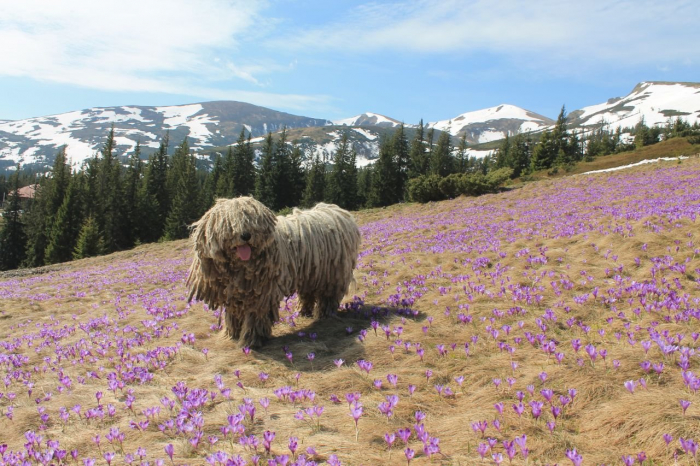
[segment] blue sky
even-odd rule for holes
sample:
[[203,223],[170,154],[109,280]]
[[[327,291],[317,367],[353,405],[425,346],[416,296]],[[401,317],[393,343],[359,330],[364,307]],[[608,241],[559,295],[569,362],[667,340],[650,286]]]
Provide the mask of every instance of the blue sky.
[[372,111],[410,123],[448,119],[464,112],[509,103],[555,118],[564,103],[569,111],[627,94],[639,81],[700,81],[700,2],[693,0],[570,1],[460,0],[421,1],[279,0],[121,0],[117,2],[62,0],[1,1],[0,10],[0,119],[20,119],[100,106],[131,105],[173,105],[214,100],[239,100],[303,116],[336,119]]

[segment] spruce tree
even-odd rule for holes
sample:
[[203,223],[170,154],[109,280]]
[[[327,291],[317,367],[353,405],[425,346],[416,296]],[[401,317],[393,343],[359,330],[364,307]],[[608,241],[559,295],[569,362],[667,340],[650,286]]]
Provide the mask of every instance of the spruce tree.
[[510,153],[511,149],[511,142],[508,134],[504,139],[503,139],[496,152],[496,167],[497,169],[506,167],[511,166],[512,162],[511,158],[512,154]]
[[70,167],[67,163],[64,145],[57,153],[49,176],[42,179],[38,184],[36,193],[26,218],[27,229],[26,260],[26,266],[40,266],[45,264],[45,252],[48,242],[48,237],[59,209],[63,202],[70,180]]
[[408,178],[414,178],[428,173],[429,160],[426,153],[426,146],[423,120],[421,119],[417,128],[413,139],[410,146],[409,159]]
[[[233,147],[229,146],[221,164],[221,173],[217,181],[215,192],[215,197],[229,198],[233,197],[234,185],[233,176],[234,178],[234,154]],[[239,137],[239,144],[241,140]]]
[[139,192],[142,182],[141,180],[143,168],[143,163],[141,159],[141,153],[140,142],[139,141],[129,159],[129,163],[126,171],[124,183],[124,198],[123,202],[124,210],[124,227],[123,227],[125,243],[125,247],[132,247],[138,240],[140,236],[138,220],[140,216],[139,207]]
[[274,145],[273,154],[273,181],[275,193],[275,211],[283,208],[292,206],[291,202],[292,192],[290,176],[291,176],[290,153],[289,147],[287,143],[286,128],[283,128],[280,136]]
[[451,147],[450,134],[446,131],[442,131],[439,137],[435,148],[432,152],[430,162],[430,169],[432,174],[444,177],[453,172],[454,168],[454,161],[451,152]]
[[410,150],[408,141],[405,132],[404,126],[402,123],[394,132],[391,143],[394,160],[397,172],[396,189],[399,200],[403,200],[405,193],[408,176],[410,157]]
[[101,152],[102,156],[99,163],[98,188],[98,193],[100,205],[97,218],[105,240],[106,253],[124,248],[126,244],[124,226],[124,201],[122,187],[122,171],[121,166],[113,153],[115,145],[114,136],[114,127],[113,125]]
[[152,193],[151,184],[155,178],[152,173],[156,169],[154,163],[156,156],[152,154],[145,168],[145,173],[138,190],[137,199],[139,216],[137,219],[137,228],[140,242],[153,242],[158,240],[162,234],[163,226],[160,222],[160,210],[158,200],[155,194]]
[[202,192],[202,202],[201,211],[204,212],[213,206],[216,196],[217,198],[216,192],[219,180],[222,178],[223,170],[223,165],[221,156],[217,153],[211,173],[206,174],[205,180]]
[[289,167],[290,171],[289,175],[290,193],[289,205],[293,206],[297,206],[301,205],[303,195],[306,184],[306,174],[303,165],[303,154],[300,146],[296,143],[295,143],[290,154],[290,160]]
[[73,259],[79,259],[97,256],[104,253],[104,241],[99,231],[99,226],[93,217],[88,217],[84,222],[80,230],[73,253]]
[[313,159],[306,177],[306,184],[302,200],[302,205],[306,207],[311,207],[320,202],[324,201],[325,197],[326,183],[326,169],[325,164],[320,158],[318,154],[316,154]]
[[163,240],[172,240],[186,238],[189,233],[189,225],[198,219],[199,213],[198,183],[196,169],[196,160],[189,150],[186,136],[173,155],[173,166],[170,173],[173,192],[170,211],[167,217],[163,236]]
[[529,149],[526,139],[520,132],[513,139],[509,152],[510,152],[510,166],[513,170],[512,178],[516,178],[528,172],[531,164]]
[[50,264],[61,262],[66,262],[71,260],[74,246],[81,227],[81,216],[79,206],[79,196],[77,184],[77,179],[73,178],[70,183],[63,202],[57,214],[56,219],[53,225],[48,240],[48,244],[45,253],[45,263]]
[[263,148],[262,159],[259,172],[256,180],[255,191],[255,198],[272,210],[277,210],[277,204],[276,206],[277,196],[275,183],[274,150],[274,144],[271,133],[268,133]]
[[534,171],[548,169],[552,167],[558,152],[555,152],[556,147],[553,141],[552,133],[548,130],[546,130],[541,134],[539,142],[535,146],[532,154],[531,165],[531,169]]
[[255,152],[252,146],[250,133],[246,141],[244,130],[242,130],[233,153],[234,162],[233,167],[234,172],[233,175],[233,196],[248,196],[254,194],[256,187],[256,172],[254,162]]
[[146,184],[149,196],[155,200],[155,205],[157,209],[156,216],[152,218],[153,226],[156,235],[154,240],[159,238],[162,234],[167,216],[170,210],[170,192],[168,189],[168,182],[169,162],[168,158],[169,134],[167,131],[159,145],[159,149],[149,160],[148,168],[146,174]]
[[371,207],[378,207],[387,206],[398,202],[397,183],[397,168],[392,154],[391,145],[387,140],[380,141],[379,153],[379,157],[375,163],[372,172],[372,187],[368,199],[368,205]]
[[460,143],[459,143],[456,161],[456,168],[457,173],[464,173],[466,170],[467,158],[467,147],[466,130],[460,139]]
[[20,187],[19,182],[20,165],[17,165],[17,169],[10,179],[9,188],[9,196],[5,210],[3,214],[3,224],[0,233],[0,270],[7,270],[19,268],[25,258],[25,254],[27,238],[24,229],[21,212],[22,208],[19,192]]
[[562,106],[556,122],[551,134],[551,153],[549,156],[553,161],[552,165],[567,165],[573,163],[573,155],[572,148],[569,144],[569,134],[567,124],[567,115],[565,106]]
[[359,169],[358,168],[357,180],[358,178],[357,187],[357,203],[358,207],[363,207],[367,206],[368,202],[368,198],[371,188],[372,184],[372,171],[370,167],[364,167]]
[[354,160],[353,151],[349,142],[347,132],[344,132],[337,149],[333,157],[333,168],[330,175],[330,183],[328,187],[328,198],[330,202],[338,205],[343,208],[350,209],[354,209],[356,205],[357,173]]

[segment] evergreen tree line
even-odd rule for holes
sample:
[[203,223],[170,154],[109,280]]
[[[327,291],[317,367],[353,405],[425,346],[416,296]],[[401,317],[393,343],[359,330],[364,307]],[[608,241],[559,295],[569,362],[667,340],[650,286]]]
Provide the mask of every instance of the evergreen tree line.
[[[195,156],[191,153],[186,139],[168,156],[169,136],[165,135],[157,151],[144,163],[141,159],[141,148],[138,143],[128,161],[119,161],[114,154],[114,131],[112,127],[100,153],[86,161],[80,169],[74,171],[67,162],[65,148],[58,151],[51,171],[37,180],[36,194],[33,200],[21,202],[17,194],[21,172],[19,168],[10,179],[10,194],[5,206],[2,229],[0,233],[0,270],[6,270],[22,266],[35,267],[108,253],[129,248],[140,243],[183,238],[188,235],[188,225],[197,220],[213,201],[213,193],[205,189],[197,172]],[[18,233],[2,235],[6,230]]]
[[[512,169],[512,177],[515,178],[540,170],[556,171],[561,168],[567,169],[580,161],[591,161],[598,157],[638,149],[670,138],[700,136],[700,127],[697,123],[691,125],[680,118],[670,119],[664,127],[646,125],[643,119],[633,128],[624,128],[618,127],[612,132],[605,124],[587,133],[568,131],[566,108],[562,108],[553,129],[540,132],[538,140],[534,141],[531,134],[518,134],[504,139],[495,153],[495,165],[497,169],[508,167]],[[631,134],[632,140],[623,140],[622,134]]]

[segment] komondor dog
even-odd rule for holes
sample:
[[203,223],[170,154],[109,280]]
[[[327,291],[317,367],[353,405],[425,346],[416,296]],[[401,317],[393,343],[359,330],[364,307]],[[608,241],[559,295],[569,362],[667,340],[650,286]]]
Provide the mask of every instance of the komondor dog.
[[258,346],[271,336],[273,322],[278,321],[280,303],[284,297],[298,293],[301,314],[317,318],[329,316],[336,312],[353,279],[361,237],[357,224],[351,214],[335,205],[320,203],[310,210],[294,210],[291,215],[277,217],[264,205],[251,197],[240,197],[233,199],[221,199],[194,224],[191,239],[193,243],[194,256],[187,283],[190,288],[190,297],[203,301],[212,309],[225,308],[225,333],[243,346]]

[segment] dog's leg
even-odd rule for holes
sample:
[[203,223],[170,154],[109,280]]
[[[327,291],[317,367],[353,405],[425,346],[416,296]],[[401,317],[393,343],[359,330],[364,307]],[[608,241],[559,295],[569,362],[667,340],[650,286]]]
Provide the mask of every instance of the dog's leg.
[[269,312],[261,316],[256,313],[247,313],[243,320],[240,336],[238,342],[241,347],[260,347],[265,341],[269,339],[272,333],[272,324],[269,318]]
[[332,316],[336,314],[340,303],[340,299],[336,297],[330,297],[324,296],[319,299],[319,305],[315,308],[314,313],[314,318],[323,318]]
[[301,295],[300,293],[299,298],[298,310],[301,315],[307,317],[312,317],[314,314],[314,310],[316,306],[316,297],[312,295]]
[[238,339],[240,335],[242,322],[241,321],[240,314],[234,310],[230,310],[227,308],[225,312],[225,326],[224,330],[227,337],[234,340]]

